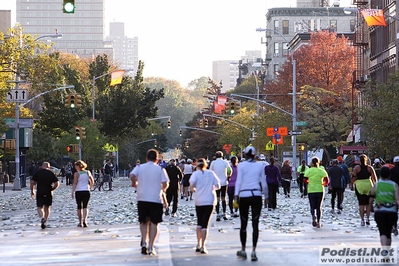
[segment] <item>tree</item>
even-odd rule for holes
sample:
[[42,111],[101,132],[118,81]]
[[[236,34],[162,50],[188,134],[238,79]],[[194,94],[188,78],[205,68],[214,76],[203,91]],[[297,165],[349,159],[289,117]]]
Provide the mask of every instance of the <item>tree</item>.
[[[347,38],[341,37],[334,32],[322,31],[311,33],[311,37],[308,45],[304,45],[294,52],[293,57],[296,61],[297,69],[297,92],[302,92],[306,94],[299,98],[297,109],[298,119],[309,122],[306,120],[311,118],[307,132],[312,136],[318,135],[313,141],[313,145],[323,145],[327,143],[339,145],[344,143],[346,137],[350,130],[351,120],[351,113],[349,109],[351,101],[351,86],[352,74],[355,69],[355,52],[354,47],[350,46]],[[268,99],[271,100],[289,112],[292,113],[292,98],[286,96],[292,92],[292,76],[293,72],[292,63],[292,57],[287,57],[287,61],[278,73],[278,79],[267,84],[265,90],[268,95]]]
[[[117,139],[121,137],[134,136],[135,129],[148,126],[147,118],[156,117],[157,111],[156,102],[164,96],[164,89],[157,91],[144,86],[142,74],[145,63],[140,61],[136,76],[133,79],[128,76],[124,76],[122,84],[116,85],[112,87],[109,86],[110,77],[104,77],[104,79],[98,79],[96,83],[98,90],[97,105],[97,119],[102,122],[101,132],[112,139]],[[90,65],[90,72],[92,76],[101,76],[101,73],[110,73],[110,68],[107,56],[97,56],[96,60]],[[106,84],[104,80],[108,82]]]
[[398,130],[399,118],[397,114],[399,113],[399,107],[398,103],[399,99],[399,74],[398,72],[393,75],[391,75],[386,83],[374,84],[370,82],[366,84],[362,92],[364,103],[360,109],[360,115],[362,119],[361,123],[365,134],[365,139],[370,153],[386,158],[392,158],[398,154],[399,146],[399,134]]

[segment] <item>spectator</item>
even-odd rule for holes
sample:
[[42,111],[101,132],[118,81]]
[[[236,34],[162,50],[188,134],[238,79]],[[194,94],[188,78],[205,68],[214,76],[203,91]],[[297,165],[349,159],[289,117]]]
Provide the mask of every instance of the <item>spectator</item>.
[[66,182],[66,186],[72,185],[73,180],[72,179],[72,164],[73,163],[69,162],[68,163],[65,167]]
[[112,171],[111,163],[110,159],[107,159],[103,167],[103,179],[99,186],[99,191],[101,191],[101,187],[103,187],[104,182],[108,182],[109,187],[109,191],[113,191],[112,186],[112,177],[111,179]]
[[301,196],[301,198],[306,197],[307,197],[308,193],[308,185],[305,181],[304,183],[304,174],[309,167],[306,165],[306,161],[304,160],[302,160],[301,164],[297,169],[297,182],[300,190]]

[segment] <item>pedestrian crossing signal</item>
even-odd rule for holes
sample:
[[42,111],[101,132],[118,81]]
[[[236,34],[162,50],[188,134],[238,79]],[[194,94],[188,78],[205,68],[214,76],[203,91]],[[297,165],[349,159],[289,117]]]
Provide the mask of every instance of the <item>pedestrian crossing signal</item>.
[[66,151],[69,153],[73,152],[73,145],[69,145],[66,147]]

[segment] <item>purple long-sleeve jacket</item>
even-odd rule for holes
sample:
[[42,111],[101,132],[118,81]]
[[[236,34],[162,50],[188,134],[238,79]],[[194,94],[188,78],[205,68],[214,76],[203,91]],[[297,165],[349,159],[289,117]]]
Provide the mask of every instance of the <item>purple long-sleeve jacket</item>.
[[273,184],[277,185],[282,182],[281,181],[282,179],[280,171],[278,167],[274,165],[267,165],[269,166],[265,166],[265,168],[266,182],[269,184]]

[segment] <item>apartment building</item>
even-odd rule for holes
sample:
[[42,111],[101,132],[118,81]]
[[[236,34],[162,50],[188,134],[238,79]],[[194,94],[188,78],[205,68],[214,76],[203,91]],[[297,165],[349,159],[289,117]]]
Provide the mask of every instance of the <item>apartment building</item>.
[[16,20],[24,29],[24,33],[41,36],[56,33],[56,31],[63,34],[63,37],[59,39],[52,39],[55,44],[54,48],[59,51],[74,54],[83,57],[92,57],[99,54],[107,54],[112,57],[113,49],[112,42],[105,42],[104,0],[82,0],[76,1],[76,7],[75,12],[71,14],[63,13],[62,6],[62,1],[46,0],[16,0]]
[[138,68],[139,59],[138,58],[138,37],[130,38],[125,35],[125,24],[122,22],[111,22],[109,30],[109,36],[106,37],[106,41],[112,43],[113,51],[114,61],[120,68],[127,69],[134,69],[135,71],[130,73],[134,73]]

